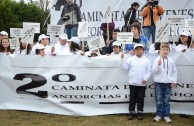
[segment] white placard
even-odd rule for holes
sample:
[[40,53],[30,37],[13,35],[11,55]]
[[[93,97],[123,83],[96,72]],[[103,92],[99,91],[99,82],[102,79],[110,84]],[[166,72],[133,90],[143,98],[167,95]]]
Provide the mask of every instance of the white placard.
[[11,38],[13,39],[9,39],[10,44],[10,48],[13,49],[19,49],[20,47],[20,43],[18,38]]
[[40,23],[35,23],[27,22],[23,22],[23,28],[27,26],[31,26],[35,27],[35,33],[40,33]]
[[22,42],[29,43],[29,44],[33,44],[35,29],[35,27],[28,25],[24,27],[23,31]]
[[89,50],[91,51],[101,48],[105,46],[105,42],[104,41],[103,36],[99,36],[101,37],[95,37],[89,40],[88,41]]
[[194,28],[194,19],[185,19],[185,27],[190,27]]
[[111,6],[108,6],[108,7],[105,13],[104,18],[104,22],[107,23],[112,23],[112,15]]
[[167,18],[168,23],[169,22],[171,27],[184,27],[185,26],[185,22],[186,16],[182,15],[168,15]]
[[64,33],[64,25],[54,25],[48,24],[47,27],[47,35],[60,35]]
[[78,27],[78,35],[80,38],[84,37],[88,37],[88,22],[79,22]]
[[22,30],[24,29],[20,28],[10,28],[10,37],[22,37]]
[[168,21],[157,21],[156,24],[156,29],[155,42],[159,42],[162,43],[170,41],[169,40],[169,31],[170,25]]
[[133,40],[133,33],[131,32],[118,32],[117,35],[117,41],[122,44],[132,44]]

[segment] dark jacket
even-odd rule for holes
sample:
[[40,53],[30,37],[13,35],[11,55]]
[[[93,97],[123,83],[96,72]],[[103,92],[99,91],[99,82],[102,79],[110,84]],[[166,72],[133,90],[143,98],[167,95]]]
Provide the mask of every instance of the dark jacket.
[[130,25],[135,22],[137,21],[136,16],[136,10],[133,8],[129,8],[124,16],[125,24],[125,26]]
[[68,20],[63,23],[65,23],[65,27],[72,27],[76,26],[76,27],[78,26],[78,22],[81,22],[81,12],[79,6],[76,4],[72,3],[71,5],[66,5],[63,9],[61,14],[61,18],[65,17],[63,16],[68,16],[69,18]]

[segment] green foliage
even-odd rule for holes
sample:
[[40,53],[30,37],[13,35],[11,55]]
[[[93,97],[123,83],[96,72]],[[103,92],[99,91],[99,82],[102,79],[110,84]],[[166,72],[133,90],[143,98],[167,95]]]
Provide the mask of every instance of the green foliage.
[[0,31],[4,30],[8,32],[9,34],[10,28],[22,28],[23,24],[23,22],[36,22],[40,23],[41,29],[41,33],[45,33],[47,29],[42,27],[46,18],[48,14],[48,12],[44,12],[41,8],[34,4],[27,4],[22,0],[19,2],[18,2],[11,0],[0,0]]

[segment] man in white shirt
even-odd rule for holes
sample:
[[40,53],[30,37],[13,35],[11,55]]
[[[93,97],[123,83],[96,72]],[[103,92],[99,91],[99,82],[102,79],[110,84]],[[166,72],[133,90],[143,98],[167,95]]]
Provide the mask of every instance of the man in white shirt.
[[65,54],[69,53],[70,50],[69,45],[67,41],[67,37],[68,39],[67,34],[63,34],[59,36],[59,42],[55,45],[54,50],[54,54],[59,55],[67,55]]
[[49,44],[49,36],[44,35],[46,34],[41,34],[38,38],[38,43],[35,43],[37,44],[33,46],[32,50],[33,54],[36,54],[35,50],[36,50],[38,45],[41,44],[45,47],[44,51],[46,55],[48,55],[52,54],[53,50],[52,52],[51,47]]

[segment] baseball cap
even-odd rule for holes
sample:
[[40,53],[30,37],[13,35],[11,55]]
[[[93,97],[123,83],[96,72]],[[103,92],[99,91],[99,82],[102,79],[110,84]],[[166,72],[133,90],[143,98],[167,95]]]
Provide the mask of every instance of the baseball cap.
[[77,44],[80,44],[80,39],[77,37],[73,37],[69,40]]
[[141,44],[135,44],[134,49],[134,51],[137,47],[141,47],[143,48],[145,47]]
[[5,31],[1,31],[0,34],[3,35],[8,36],[8,33]]
[[42,34],[38,37],[38,41],[40,41],[45,38],[49,38],[49,36],[44,35],[46,34]]
[[67,41],[68,36],[67,38],[67,34],[63,33],[65,34],[59,35],[59,37],[60,39],[65,40],[66,39]]
[[183,31],[181,34],[181,36],[188,36],[186,37],[190,36],[191,38],[191,33],[188,31]]
[[113,41],[112,47],[115,46],[121,46],[121,44],[116,41],[114,43]]
[[41,50],[39,49],[45,49],[45,48],[42,44],[38,44],[36,48],[37,49]]

